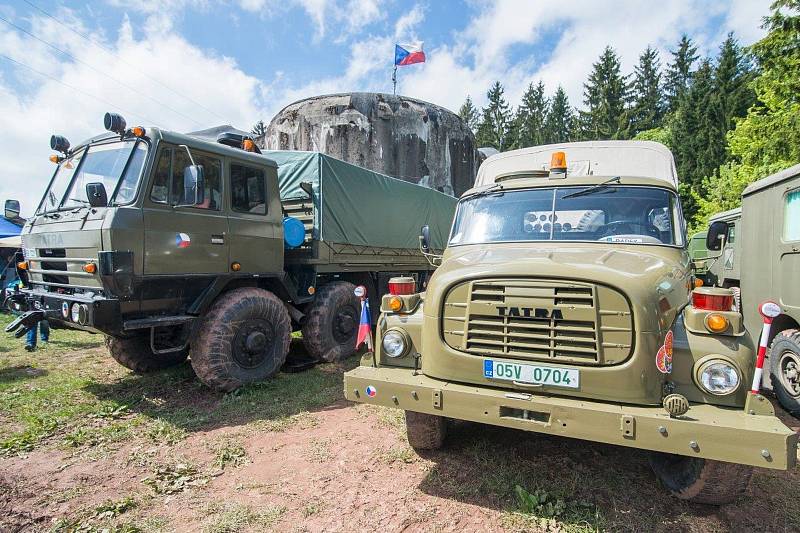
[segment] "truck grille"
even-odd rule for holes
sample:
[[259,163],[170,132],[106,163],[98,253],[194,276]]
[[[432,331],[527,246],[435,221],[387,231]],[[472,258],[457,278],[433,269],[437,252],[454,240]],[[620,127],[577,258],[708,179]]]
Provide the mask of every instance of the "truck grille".
[[630,356],[633,345],[633,327],[631,309],[626,299],[620,292],[605,286],[581,282],[531,279],[494,279],[465,282],[452,288],[445,299],[442,326],[444,339],[450,347],[477,356],[494,356],[541,361],[557,361],[574,364],[601,365],[619,364]]

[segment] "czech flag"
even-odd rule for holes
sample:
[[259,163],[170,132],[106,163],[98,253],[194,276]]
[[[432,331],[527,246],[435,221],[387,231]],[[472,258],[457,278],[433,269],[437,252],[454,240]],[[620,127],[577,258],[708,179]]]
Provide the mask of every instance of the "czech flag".
[[371,323],[368,299],[364,298],[362,301],[361,313],[356,344],[356,350],[361,344],[366,342],[368,351],[373,352],[373,344],[371,334]]
[[395,49],[395,66],[405,66],[425,62],[426,58],[423,48],[423,43],[420,42],[415,44],[396,44]]

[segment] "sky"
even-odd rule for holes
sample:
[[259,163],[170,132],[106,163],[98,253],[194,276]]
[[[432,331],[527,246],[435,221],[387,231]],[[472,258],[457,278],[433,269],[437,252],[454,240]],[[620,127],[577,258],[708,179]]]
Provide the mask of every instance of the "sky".
[[227,123],[248,131],[259,119],[267,122],[282,108],[293,101],[314,95],[354,91],[390,92],[395,43],[423,41],[427,62],[398,69],[398,93],[439,104],[456,112],[468,94],[479,107],[485,103],[485,92],[496,79],[504,85],[509,102],[515,107],[527,85],[542,80],[550,93],[562,84],[573,106],[581,107],[583,83],[604,46],[611,45],[620,54],[625,72],[631,72],[642,50],[649,44],[658,49],[665,64],[683,32],[694,39],[702,55],[713,55],[728,32],[733,31],[743,45],[751,44],[765,34],[760,26],[772,0],[575,0],[131,0],[68,1],[60,0],[0,0],[0,199],[21,199],[23,216],[32,214],[53,172],[48,141],[53,133],[64,135],[74,144],[101,132],[104,112],[120,112],[130,124],[153,125],[184,132]]

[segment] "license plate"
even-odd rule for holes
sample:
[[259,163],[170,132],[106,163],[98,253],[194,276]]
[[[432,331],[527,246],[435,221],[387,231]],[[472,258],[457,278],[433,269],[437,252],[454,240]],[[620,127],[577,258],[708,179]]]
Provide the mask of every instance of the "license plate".
[[579,389],[579,370],[570,368],[512,363],[484,359],[484,378],[512,381],[522,383],[546,385]]

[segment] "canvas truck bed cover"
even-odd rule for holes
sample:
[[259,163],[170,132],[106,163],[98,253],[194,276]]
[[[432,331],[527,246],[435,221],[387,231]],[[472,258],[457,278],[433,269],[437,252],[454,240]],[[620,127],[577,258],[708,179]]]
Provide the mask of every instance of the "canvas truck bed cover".
[[431,241],[433,249],[444,249],[449,233],[457,200],[443,193],[368,170],[317,152],[291,151],[263,151],[264,155],[278,164],[278,176],[281,200],[309,198],[299,185],[304,182],[312,183],[314,209],[313,238],[331,243],[387,248],[418,249],[420,228],[426,224],[430,226]]

